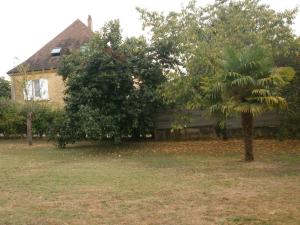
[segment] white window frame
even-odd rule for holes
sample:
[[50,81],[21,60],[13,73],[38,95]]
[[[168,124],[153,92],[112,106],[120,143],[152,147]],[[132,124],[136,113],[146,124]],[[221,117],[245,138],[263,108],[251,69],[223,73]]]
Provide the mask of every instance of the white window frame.
[[[25,85],[26,91],[24,89],[24,100],[26,100],[31,101],[29,100],[38,101],[42,101],[49,100],[48,85],[48,80],[43,78],[42,79],[28,80]],[[36,96],[35,89],[35,85],[38,80],[39,90],[39,96]]]

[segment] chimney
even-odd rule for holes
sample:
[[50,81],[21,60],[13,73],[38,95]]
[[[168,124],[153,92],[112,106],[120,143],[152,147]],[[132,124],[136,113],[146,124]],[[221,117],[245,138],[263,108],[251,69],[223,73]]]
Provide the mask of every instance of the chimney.
[[91,15],[88,15],[88,28],[92,31],[93,31],[92,20],[92,19]]

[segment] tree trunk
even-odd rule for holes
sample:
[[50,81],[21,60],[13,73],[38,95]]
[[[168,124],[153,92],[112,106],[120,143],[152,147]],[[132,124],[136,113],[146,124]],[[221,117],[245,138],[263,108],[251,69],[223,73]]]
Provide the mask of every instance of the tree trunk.
[[132,132],[132,139],[135,140],[139,140],[140,138],[140,134],[139,130],[140,129],[134,128]]
[[29,112],[27,115],[27,140],[29,145],[32,145],[33,140],[32,133],[32,112]]
[[227,128],[227,126],[226,121],[221,131],[222,135],[223,142],[224,141],[228,141]]
[[241,114],[244,139],[245,157],[245,161],[252,161],[254,160],[253,149],[253,115],[250,113],[243,113]]

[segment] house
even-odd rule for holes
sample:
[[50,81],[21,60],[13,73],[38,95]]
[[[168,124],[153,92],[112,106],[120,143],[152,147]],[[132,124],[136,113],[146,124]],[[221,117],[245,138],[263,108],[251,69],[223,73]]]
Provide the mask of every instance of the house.
[[[62,55],[67,54],[73,51],[77,50],[91,38],[93,34],[92,27],[92,19],[90,15],[88,18],[88,25],[86,25],[78,19],[44,46],[27,60],[6,73],[11,77],[11,96],[13,100],[20,102],[27,100],[31,100],[43,102],[52,106],[58,107],[62,107],[64,103],[63,100],[65,87],[61,76],[58,75],[56,70],[59,64]],[[26,68],[26,80],[24,80],[24,72],[20,72],[20,68]]]

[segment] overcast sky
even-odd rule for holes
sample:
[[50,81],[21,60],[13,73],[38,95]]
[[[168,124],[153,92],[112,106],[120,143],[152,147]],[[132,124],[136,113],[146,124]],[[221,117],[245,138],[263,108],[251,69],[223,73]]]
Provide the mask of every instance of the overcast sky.
[[[94,30],[98,30],[107,21],[111,19],[120,19],[124,36],[134,36],[142,33],[141,22],[135,8],[137,6],[152,10],[165,11],[178,10],[189,2],[189,0],[78,0],[74,1],[68,0],[4,0],[0,2],[0,26],[1,30],[0,41],[0,76],[4,76],[6,72],[16,65],[16,57],[21,62],[28,58],[78,18],[86,24],[88,14],[92,14]],[[263,0],[263,2],[268,4],[276,10],[280,10],[289,9],[300,5],[300,0]],[[300,36],[300,15],[298,14],[294,27],[296,34]],[[215,0],[198,0],[198,5],[205,5]]]

